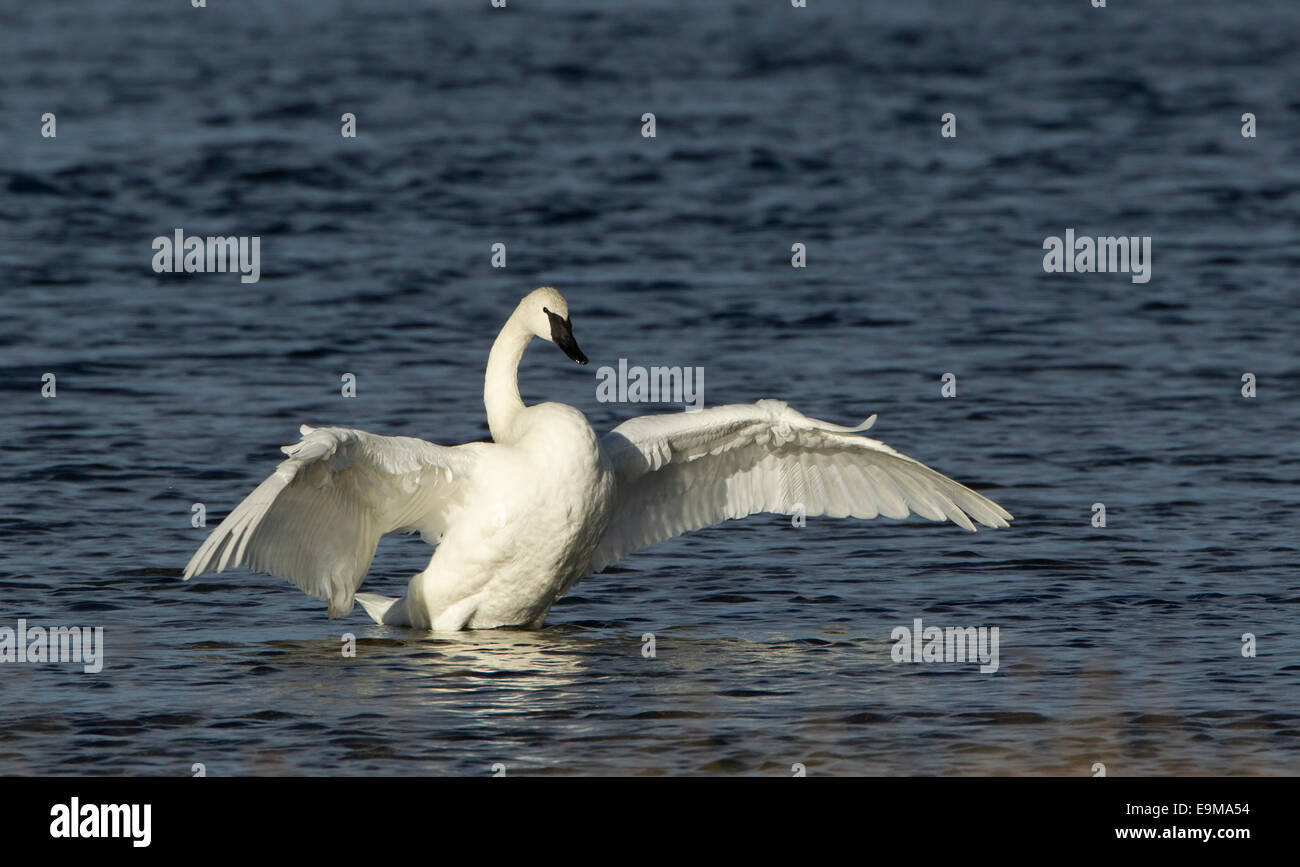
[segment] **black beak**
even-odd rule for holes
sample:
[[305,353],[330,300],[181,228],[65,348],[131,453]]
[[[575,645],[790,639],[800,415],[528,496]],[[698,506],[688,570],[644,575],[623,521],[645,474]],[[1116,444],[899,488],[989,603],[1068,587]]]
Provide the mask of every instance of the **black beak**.
[[561,317],[552,311],[546,310],[551,326],[551,340],[572,360],[583,365],[588,364],[588,359],[579,348],[573,335],[570,320]]

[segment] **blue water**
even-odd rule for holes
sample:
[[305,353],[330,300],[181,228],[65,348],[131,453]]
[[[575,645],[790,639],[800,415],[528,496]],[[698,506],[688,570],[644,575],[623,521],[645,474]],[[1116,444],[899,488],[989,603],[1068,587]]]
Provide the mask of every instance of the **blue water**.
[[[1299,8],[1290,0],[1111,3],[847,2],[526,2],[465,4],[213,1],[209,7],[102,0],[9,4],[1,15],[0,201],[0,622],[103,626],[107,660],[98,675],[70,665],[0,664],[0,774],[246,774],[491,774],[755,774],[987,774],[1211,774],[1300,774],[1298,374],[1300,185]],[[708,405],[779,396],[809,415],[847,424],[878,412],[874,436],[995,498],[1017,516],[1011,529],[972,534],[919,519],[867,522],[758,516],[661,544],[578,586],[540,629],[436,636],[372,625],[359,609],[338,622],[289,583],[241,570],[182,584],[179,571],[207,531],[189,525],[194,502],[215,522],[267,475],[304,421],[456,443],[486,437],[480,374],[496,330],[522,294],[548,283],[567,294],[588,369],[537,343],[520,374],[524,399],[575,404],[600,430],[657,407],[596,402],[594,367],[618,362],[703,366]],[[261,236],[262,277],[153,274],[151,241],[180,227],[190,234]],[[920,616],[927,625],[1000,627],[1000,669],[892,662],[890,631]],[[1042,241],[1065,232],[1152,236],[1153,276],[1043,273]],[[364,589],[396,595],[431,552],[415,538],[385,540]],[[956,113],[958,137],[942,139],[939,116]],[[794,242],[807,244],[808,268],[789,266]],[[39,136],[42,113],[56,113],[57,138]],[[343,112],[357,115],[357,138],[338,134]],[[1258,137],[1241,137],[1242,113],[1257,115]],[[507,269],[489,265],[496,242],[508,245]],[[640,136],[642,113],[656,113],[657,137]],[[44,373],[57,374],[57,397],[41,398]],[[345,372],[357,375],[357,397],[339,395]],[[946,372],[957,375],[957,397],[939,396]],[[341,655],[343,632],[357,636],[357,657]],[[1245,372],[1257,376],[1257,398],[1240,394]]]

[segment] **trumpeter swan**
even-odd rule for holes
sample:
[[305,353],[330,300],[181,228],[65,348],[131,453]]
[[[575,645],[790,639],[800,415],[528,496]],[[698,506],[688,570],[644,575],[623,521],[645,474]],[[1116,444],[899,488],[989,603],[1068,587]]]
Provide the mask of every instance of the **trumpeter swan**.
[[[356,598],[376,622],[442,630],[512,626],[540,627],[553,604],[583,578],[634,551],[694,529],[761,512],[867,518],[921,516],[975,530],[970,518],[989,527],[1006,527],[1012,516],[998,504],[872,438],[856,435],[870,427],[876,417],[850,428],[806,417],[777,400],[634,418],[599,437],[579,410],[556,402],[525,406],[518,391],[517,367],[532,337],[550,340],[580,365],[587,362],[573,336],[567,302],[554,288],[542,287],[523,298],[491,346],[483,397],[493,441],[443,447],[417,438],[379,436],[355,429],[301,427],[301,442],[282,449],[289,457],[218,525],[188,562],[183,578],[242,565],[287,579],[328,605],[330,618],[347,614]],[[411,579],[402,600],[358,592],[382,534],[415,530],[437,547],[425,569]]]

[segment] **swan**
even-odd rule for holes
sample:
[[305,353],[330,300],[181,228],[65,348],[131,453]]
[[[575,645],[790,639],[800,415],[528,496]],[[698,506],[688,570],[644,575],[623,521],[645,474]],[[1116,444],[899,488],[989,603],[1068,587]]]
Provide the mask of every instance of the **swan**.
[[[286,579],[327,605],[330,619],[349,613],[357,600],[377,623],[442,631],[498,627],[540,628],[553,604],[582,579],[635,551],[694,529],[761,512],[866,518],[917,515],[975,530],[972,520],[989,527],[1006,527],[1012,516],[995,502],[874,439],[861,436],[876,416],[850,428],[807,417],[778,400],[632,418],[599,437],[579,410],[560,403],[523,404],[516,375],[525,348],[534,337],[549,340],[579,365],[588,363],[574,337],[567,301],[554,287],[541,287],[523,298],[502,327],[489,353],[483,396],[492,440],[449,447],[406,436],[382,436],[355,429],[301,426],[301,441],[281,449],[288,457],[212,531],[184,568],[183,579],[242,565]],[[437,550],[400,599],[358,592],[383,534],[418,531]]]

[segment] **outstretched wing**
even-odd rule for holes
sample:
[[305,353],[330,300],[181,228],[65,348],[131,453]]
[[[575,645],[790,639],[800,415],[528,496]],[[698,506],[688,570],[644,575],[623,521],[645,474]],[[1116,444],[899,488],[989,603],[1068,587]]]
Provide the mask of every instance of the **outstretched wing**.
[[601,438],[602,446],[613,461],[617,482],[613,517],[591,564],[596,572],[631,552],[694,529],[761,512],[793,514],[801,507],[807,515],[905,518],[910,511],[932,520],[949,520],[973,532],[972,519],[988,527],[1006,527],[1012,516],[996,503],[877,440],[857,435],[874,424],[875,415],[857,427],[845,427],[806,417],[778,400],[761,400],[754,404],[726,405],[697,412],[643,416],[626,421]]
[[483,442],[445,448],[416,438],[379,436],[352,429],[303,427],[301,442],[281,449],[289,457],[215,528],[186,565],[183,578],[242,565],[290,580],[308,594],[329,603],[330,618],[349,612],[382,535],[390,532],[418,530],[431,543],[440,539],[459,503]]

